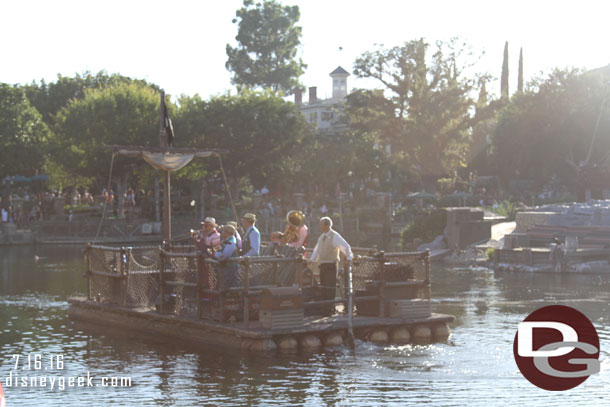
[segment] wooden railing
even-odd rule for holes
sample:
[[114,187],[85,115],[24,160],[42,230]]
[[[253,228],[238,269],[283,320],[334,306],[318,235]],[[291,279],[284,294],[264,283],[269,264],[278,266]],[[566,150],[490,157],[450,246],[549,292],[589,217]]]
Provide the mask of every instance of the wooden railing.
[[[159,312],[193,316],[197,318],[213,318],[226,323],[225,303],[229,297],[234,301],[238,298],[240,317],[247,328],[252,320],[251,304],[265,289],[290,285],[304,289],[315,287],[313,281],[304,281],[303,275],[310,252],[297,257],[279,257],[275,256],[234,258],[221,262],[197,252],[177,252],[177,248],[162,248],[151,246],[138,248],[98,246],[89,245],[85,251],[87,267],[87,296],[89,300],[128,306],[156,305]],[[429,252],[387,253],[362,249],[352,262],[354,289],[362,295],[353,297],[355,306],[378,301],[378,316],[385,316],[389,290],[413,290],[417,298],[430,299],[430,271]],[[305,298],[304,307],[308,309],[324,306],[332,306],[342,303],[347,306],[346,298],[321,299],[310,296]],[[228,265],[233,263],[238,266],[235,285],[225,286]],[[339,282],[346,284],[348,262],[343,260],[340,265],[343,271]],[[204,316],[205,301],[218,301],[211,305],[213,316]],[[168,305],[168,297],[174,298],[179,304]],[[312,275],[317,275],[317,267],[312,265]],[[150,258],[153,252],[157,256],[156,263]],[[143,264],[137,261],[138,256],[142,257]]]

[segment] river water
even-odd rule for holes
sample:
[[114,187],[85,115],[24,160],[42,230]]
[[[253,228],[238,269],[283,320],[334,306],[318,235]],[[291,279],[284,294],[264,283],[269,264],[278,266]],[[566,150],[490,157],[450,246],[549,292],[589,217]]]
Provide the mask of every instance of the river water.
[[[432,272],[433,311],[456,315],[449,342],[424,346],[378,346],[358,341],[355,353],[343,348],[312,353],[267,356],[243,354],[235,350],[200,347],[140,336],[135,333],[77,323],[67,317],[67,298],[72,295],[83,295],[85,288],[83,256],[79,248],[43,247],[0,248],[0,378],[5,389],[7,406],[77,406],[90,405],[143,406],[321,405],[366,406],[427,404],[437,406],[553,405],[588,406],[605,403],[610,391],[609,349],[610,337],[610,277],[590,275],[513,274],[496,272],[483,268],[450,270],[434,266]],[[575,307],[590,318],[600,335],[602,372],[592,376],[577,388],[563,392],[549,392],[533,386],[521,375],[514,361],[512,347],[517,324],[538,307],[557,303]],[[26,378],[48,376],[44,387],[14,387],[19,378],[13,376],[13,387],[6,381],[11,374]],[[69,376],[88,376],[92,382],[83,382],[84,387],[69,387]],[[36,368],[35,359],[40,357],[40,369]],[[62,377],[64,381],[63,391],[59,386]],[[64,363],[59,370],[58,358]]]

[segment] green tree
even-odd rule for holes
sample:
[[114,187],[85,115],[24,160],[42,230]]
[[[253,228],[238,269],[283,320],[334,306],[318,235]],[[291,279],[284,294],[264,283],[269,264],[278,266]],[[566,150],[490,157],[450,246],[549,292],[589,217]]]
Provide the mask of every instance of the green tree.
[[308,139],[309,143],[304,143],[304,147],[299,156],[299,170],[297,174],[298,184],[304,192],[308,192],[307,196],[313,196],[314,185],[329,193],[334,193],[336,185],[340,184],[343,190],[352,182],[377,176],[380,172],[379,168],[383,161],[383,156],[380,150],[374,148],[374,141],[369,135],[346,131],[347,132],[325,133],[317,134],[314,138]]
[[[350,154],[345,155],[351,159],[351,165],[356,179],[366,179],[377,178],[385,181],[390,172],[398,179],[404,180],[419,176],[413,162],[404,151],[391,147],[395,137],[400,130],[400,121],[395,118],[395,106],[393,102],[385,97],[383,90],[379,89],[369,90],[357,89],[346,97],[345,110],[346,117],[349,118],[349,130],[347,134],[354,148],[350,149]],[[391,154],[387,154],[387,150],[391,150]]]
[[[78,176],[100,187],[106,185],[111,157],[110,152],[104,149],[103,145],[141,145],[158,146],[159,120],[159,108],[160,100],[158,92],[149,86],[138,83],[121,83],[104,88],[86,90],[82,98],[76,99],[60,110],[56,117],[58,140],[57,152],[52,158],[58,169],[74,177]],[[114,161],[113,178],[117,181],[119,194],[129,183],[144,173],[153,171],[139,159],[117,156]]]
[[[223,157],[224,168],[232,188],[236,189],[248,183],[259,189],[264,185],[271,186],[289,186],[296,174],[299,158],[304,144],[311,135],[304,118],[295,106],[270,92],[260,92],[249,90],[243,90],[239,94],[218,96],[205,101],[198,96],[180,98],[178,102],[180,107],[174,123],[175,131],[187,145],[203,148],[218,148],[227,149],[228,153]],[[218,170],[217,162],[202,162],[190,166],[189,171],[196,176],[203,170]]]
[[29,102],[24,91],[21,87],[1,83],[0,88],[0,149],[1,153],[0,164],[0,178],[9,175],[21,175],[30,176],[43,171],[48,151],[48,143],[52,134],[39,113]]
[[518,78],[517,91],[519,92],[523,92],[523,50],[521,47],[520,52],[519,59],[518,74]]
[[492,146],[491,142],[496,123],[496,114],[502,102],[498,100],[490,100],[486,90],[486,84],[483,80],[480,85],[479,97],[475,109],[476,124],[473,127],[470,141],[469,158],[469,170],[478,174],[490,174],[495,171],[495,167],[489,158]]
[[599,166],[608,166],[610,155],[610,138],[599,136],[610,133],[610,106],[603,101],[610,97],[607,85],[608,76],[586,73],[575,70],[562,70],[556,69],[545,78],[532,80],[523,94],[519,94],[500,112],[494,136],[494,161],[498,173],[506,181],[515,178],[530,178],[542,184],[555,175],[565,183],[574,181],[581,163]]
[[238,23],[238,32],[236,39],[239,44],[236,48],[227,44],[226,51],[228,57],[226,68],[233,73],[232,82],[239,87],[270,88],[276,91],[280,90],[288,94],[292,93],[295,88],[299,86],[298,78],[306,67],[302,60],[296,56],[300,43],[301,27],[297,25],[300,15],[298,6],[284,6],[272,0],[265,0],[261,3],[256,3],[252,0],[244,0],[243,7],[237,10],[233,23]]
[[508,98],[509,94],[509,69],[508,60],[509,56],[508,49],[508,41],[506,41],[504,49],[502,69],[501,78],[501,98],[504,99]]
[[47,84],[43,79],[38,83],[34,81],[24,86],[25,91],[31,104],[38,109],[46,123],[52,125],[59,110],[67,105],[69,101],[83,98],[87,89],[98,89],[123,83],[138,83],[142,85],[148,85],[155,89],[159,89],[154,85],[149,85],[146,81],[134,79],[117,74],[108,74],[103,70],[94,75],[88,71],[81,74],[77,74],[73,77],[69,77],[58,75],[57,80]]
[[[390,49],[382,49],[372,52],[366,52],[355,61],[354,72],[358,77],[377,79],[383,86],[382,92],[375,96],[379,101],[375,110],[377,132],[381,142],[391,145],[391,154],[397,156],[404,165],[414,167],[422,176],[436,176],[450,172],[457,167],[466,165],[468,158],[468,145],[472,128],[480,118],[473,114],[475,102],[471,96],[477,84],[488,80],[487,76],[481,75],[470,78],[465,76],[464,70],[472,64],[470,49],[456,39],[445,42],[438,42],[432,55],[427,54],[429,46],[424,39],[418,39]],[[352,114],[349,121],[362,121]]]

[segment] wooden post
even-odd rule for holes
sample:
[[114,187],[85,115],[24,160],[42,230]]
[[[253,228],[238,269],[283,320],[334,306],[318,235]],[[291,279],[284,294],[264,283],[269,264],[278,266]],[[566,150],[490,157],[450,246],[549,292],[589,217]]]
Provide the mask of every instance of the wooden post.
[[382,250],[379,257],[380,271],[379,297],[379,317],[385,317],[385,286],[386,282],[385,269],[385,254]]
[[245,258],[243,263],[245,278],[244,282],[243,299],[243,313],[244,327],[247,329],[249,326],[249,298],[248,294],[249,290],[249,276],[250,266],[249,259]]
[[225,284],[224,277],[224,269],[221,273],[221,269],[217,262],[215,265],[219,295],[219,305],[220,309],[219,320],[220,322],[224,322],[224,298],[225,294],[224,289]]
[[431,300],[431,292],[430,271],[430,250],[426,249],[424,256],[424,261],[426,276],[425,280],[426,282],[426,293],[425,293],[427,300]]
[[303,285],[303,271],[304,267],[303,264],[306,265],[306,262],[305,262],[301,259],[297,260],[296,260],[298,264],[297,271],[297,284],[300,289],[302,289]]
[[91,243],[88,243],[86,248],[85,249],[86,266],[87,268],[86,272],[87,280],[87,300],[91,301],[91,276],[90,257]]
[[163,192],[164,196],[163,205],[163,239],[167,242],[171,242],[171,211],[170,172],[165,170],[163,173]]
[[[347,261],[347,257],[341,254],[341,262],[339,263],[339,267],[342,267],[343,270],[339,278],[343,280],[343,285],[344,289],[341,293],[341,297],[343,300],[344,309],[348,310],[349,304],[348,305],[349,299],[349,282],[350,284],[348,273],[350,268]],[[341,282],[340,285],[341,287]]]
[[345,274],[347,278],[348,300],[348,337],[348,343],[353,350],[355,346],[355,340],[353,330],[353,282],[352,267],[346,260],[345,267]]
[[124,285],[123,300],[123,306],[126,306],[128,302],[129,278],[130,280],[130,270],[132,247],[122,248],[122,260],[124,263],[123,267],[124,277],[124,282],[123,287]]
[[154,210],[155,219],[157,222],[161,220],[160,211],[160,195],[159,184],[159,180],[158,176],[155,176],[154,183],[154,187],[155,207],[154,205],[155,212]]
[[164,280],[165,258],[164,250],[160,247],[159,254],[160,258],[159,265],[159,291],[160,301],[159,310],[161,314],[165,313],[165,309]]
[[159,138],[160,148],[169,148],[168,138],[165,130],[164,121],[165,94],[165,90],[160,90],[160,125],[159,129],[160,129]]
[[202,252],[198,252],[197,256],[196,285],[197,283],[196,290],[195,294],[197,303],[197,311],[198,319],[202,319],[202,301],[201,294],[202,290],[201,271],[203,268],[203,257],[201,253]]
[[[163,194],[164,198],[163,205],[163,239],[168,243],[171,239],[171,210],[170,175],[169,171],[163,171]],[[160,128],[159,139],[161,148],[169,148],[169,142],[167,133],[165,129],[164,121],[165,93],[162,89],[160,93],[161,98],[160,109]]]
[[122,278],[121,277],[120,283],[120,287],[121,287],[123,291],[121,297],[122,297],[121,301],[121,305],[125,306],[125,294],[126,288],[125,267],[125,261],[124,263],[125,255],[125,248],[121,246],[119,253],[119,273]]
[[343,218],[343,196],[342,198],[343,193],[341,191],[339,194],[339,220],[341,232],[342,235],[345,235],[345,232]]

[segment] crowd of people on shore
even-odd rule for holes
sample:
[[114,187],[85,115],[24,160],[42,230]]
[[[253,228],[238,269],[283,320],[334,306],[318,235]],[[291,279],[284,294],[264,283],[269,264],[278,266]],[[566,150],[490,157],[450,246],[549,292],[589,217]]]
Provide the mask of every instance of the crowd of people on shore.
[[35,194],[29,194],[27,191],[21,194],[17,193],[10,193],[4,196],[0,196],[0,211],[2,223],[7,223],[16,224],[18,228],[26,226],[33,222],[43,220],[48,210],[55,195],[51,191]]
[[[26,227],[32,223],[38,221],[49,220],[52,214],[65,216],[65,220],[72,221],[75,208],[101,208],[105,202],[108,207],[110,217],[137,215],[150,218],[154,215],[154,201],[152,195],[152,191],[136,190],[129,188],[123,194],[123,206],[119,214],[119,195],[112,189],[108,190],[103,189],[99,195],[94,195],[86,189],[82,190],[76,189],[72,191],[60,191],[53,189],[35,193],[22,189],[0,195],[0,211],[2,223],[9,223],[16,224],[18,228]],[[58,213],[54,202],[59,199],[62,212],[65,207],[71,208],[64,212]]]

